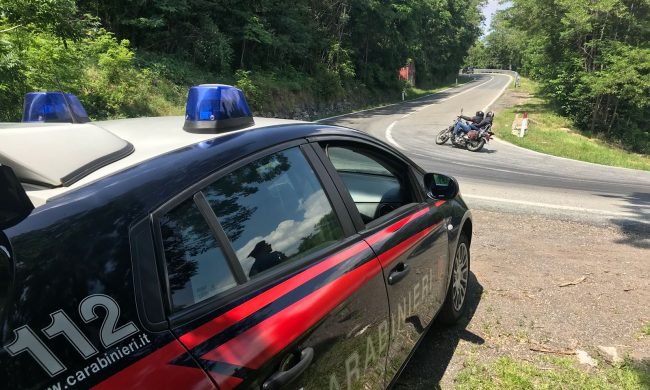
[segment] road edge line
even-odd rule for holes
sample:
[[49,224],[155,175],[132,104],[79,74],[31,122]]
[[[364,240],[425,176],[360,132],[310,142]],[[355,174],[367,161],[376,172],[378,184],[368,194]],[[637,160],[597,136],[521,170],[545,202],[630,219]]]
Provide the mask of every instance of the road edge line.
[[402,150],[407,150],[404,148],[395,141],[391,133],[393,128],[397,123],[397,121],[395,121],[390,124],[386,130],[385,135],[387,141],[396,147]]
[[508,76],[510,79],[510,81],[506,84],[498,95],[487,105],[485,107],[482,111],[487,112],[490,107],[500,98],[501,98],[505,91],[513,81],[513,77],[512,76],[507,74],[502,74]]

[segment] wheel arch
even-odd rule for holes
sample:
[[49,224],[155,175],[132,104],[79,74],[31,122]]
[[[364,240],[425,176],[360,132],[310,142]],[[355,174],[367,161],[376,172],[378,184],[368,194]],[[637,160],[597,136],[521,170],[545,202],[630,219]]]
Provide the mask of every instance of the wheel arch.
[[462,234],[464,233],[468,239],[468,243],[471,248],[471,246],[473,229],[473,225],[471,217],[468,216],[464,221],[461,228],[460,233]]

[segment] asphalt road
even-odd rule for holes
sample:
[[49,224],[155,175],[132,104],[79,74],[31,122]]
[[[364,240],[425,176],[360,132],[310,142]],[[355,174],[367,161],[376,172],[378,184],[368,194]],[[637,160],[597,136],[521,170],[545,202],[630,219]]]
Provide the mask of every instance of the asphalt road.
[[474,153],[448,145],[436,145],[434,139],[438,131],[450,125],[463,108],[465,115],[471,115],[478,110],[487,111],[501,95],[511,81],[510,76],[498,74],[478,74],[472,82],[413,101],[322,120],[321,122],[351,127],[365,131],[397,147],[428,171],[449,174],[459,179],[462,194],[470,206],[476,208],[532,212],[560,218],[638,229],[650,232],[650,172],[603,166],[555,157],[527,150],[499,140],[494,140],[480,152]]

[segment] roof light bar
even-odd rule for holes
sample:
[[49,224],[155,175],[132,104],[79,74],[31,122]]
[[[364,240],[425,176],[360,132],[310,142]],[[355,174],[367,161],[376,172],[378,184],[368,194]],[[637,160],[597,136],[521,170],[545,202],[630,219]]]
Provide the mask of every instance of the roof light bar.
[[242,91],[232,86],[217,84],[203,84],[190,88],[187,100],[184,130],[197,133],[221,132],[247,127],[254,124],[252,113]]
[[90,121],[86,112],[78,98],[75,95],[61,92],[33,92],[25,94],[22,122],[47,122],[70,123],[85,123]]

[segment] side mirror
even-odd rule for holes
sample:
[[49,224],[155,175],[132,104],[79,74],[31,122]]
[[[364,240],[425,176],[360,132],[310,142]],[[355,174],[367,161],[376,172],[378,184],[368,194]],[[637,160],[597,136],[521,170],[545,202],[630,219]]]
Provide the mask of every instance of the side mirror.
[[0,165],[0,230],[4,230],[17,224],[26,218],[34,208],[33,204],[27,195],[19,180],[12,169],[8,166]]
[[458,183],[454,177],[433,173],[426,173],[424,177],[424,183],[427,190],[427,196],[432,199],[452,199],[458,195],[459,189]]

